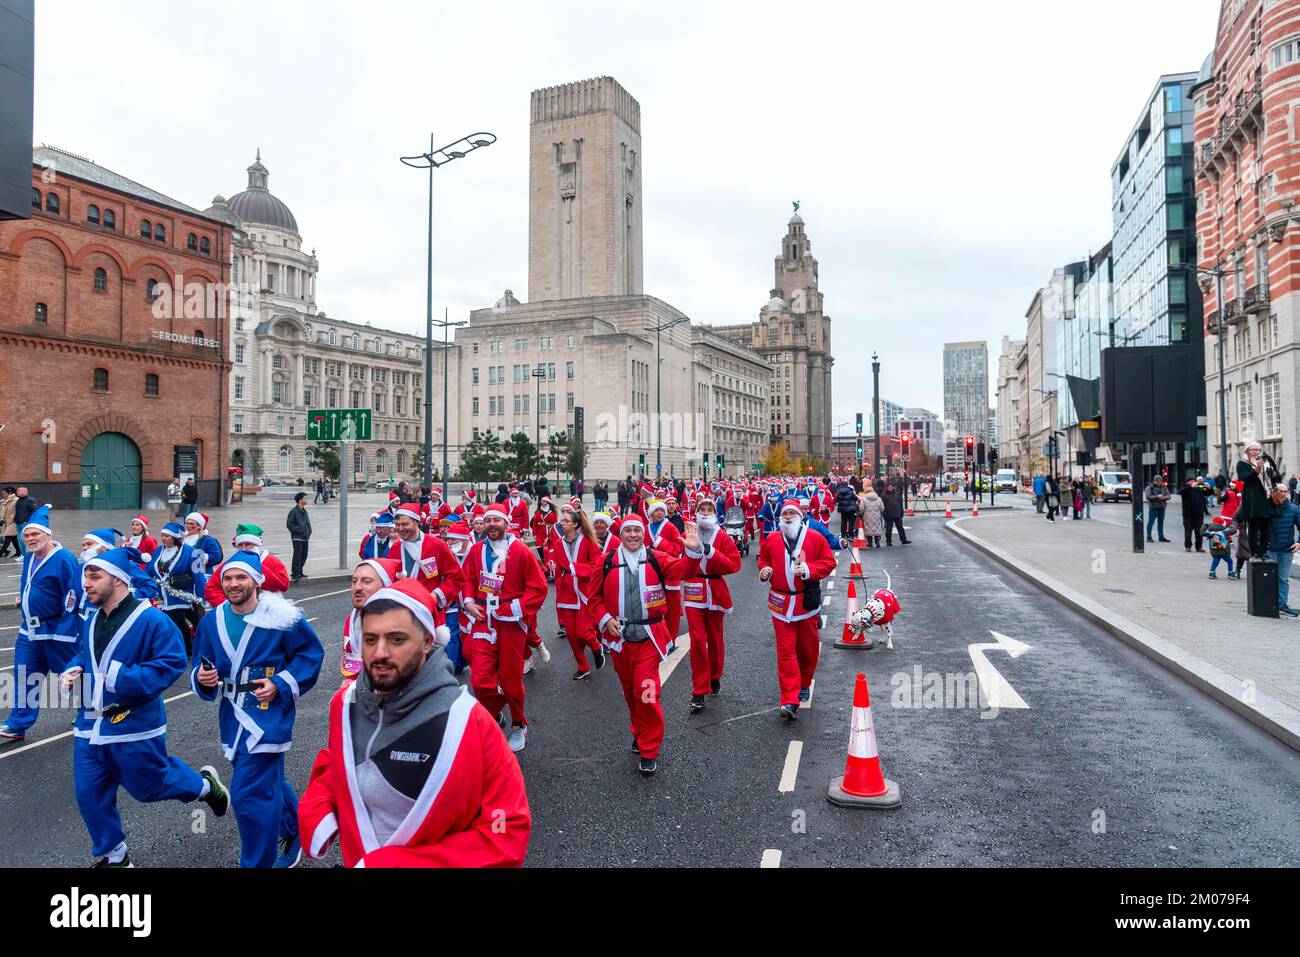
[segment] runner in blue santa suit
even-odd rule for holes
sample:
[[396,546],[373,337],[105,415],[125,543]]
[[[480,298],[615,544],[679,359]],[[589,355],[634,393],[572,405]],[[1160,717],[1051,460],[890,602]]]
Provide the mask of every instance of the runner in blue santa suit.
[[166,715],[162,695],[185,670],[186,662],[181,635],[170,619],[146,600],[137,596],[134,589],[147,580],[137,564],[144,559],[136,548],[116,548],[88,558],[83,571],[83,586],[90,610],[81,628],[77,651],[61,678],[64,692],[80,688],[79,709],[75,729],[73,765],[77,803],[88,830],[97,867],[132,867],[116,802],[119,786],[140,802],[205,800],[217,816],[224,815],[230,801],[214,769],[208,766],[197,772],[166,751]]
[[285,754],[290,750],[298,697],[310,691],[318,678],[324,655],[322,644],[295,604],[277,593],[259,591],[263,578],[258,553],[238,551],[228,559],[222,573],[222,587],[228,601],[200,620],[190,675],[191,686],[199,697],[209,701],[220,699],[219,728],[224,754],[234,767],[230,790],[241,838],[241,867],[294,867],[302,854],[298,834],[297,798],[284,773]]
[[[90,531],[83,537],[82,550],[79,559],[83,569],[90,559],[103,554],[116,547],[116,537],[125,537],[119,530],[106,528]],[[161,592],[156,582],[137,566],[131,580],[132,596],[153,601],[161,598]],[[77,610],[79,616],[84,622],[95,609],[89,600],[83,584]],[[142,554],[142,561],[149,560]]]
[[[395,525],[392,513],[386,510],[375,515],[371,532],[364,537],[359,550],[359,556],[362,560],[378,558],[386,558],[394,540],[393,533]],[[376,533],[381,528],[386,530],[383,537]]]
[[784,498],[779,491],[774,490],[769,492],[766,500],[758,516],[759,520],[763,522],[763,532],[766,536],[776,531],[779,526],[779,514]]
[[0,743],[22,741],[39,714],[38,696],[43,677],[50,673],[61,674],[75,654],[81,623],[77,610],[81,594],[81,570],[77,556],[52,539],[48,504],[35,510],[23,530],[25,551],[18,595],[13,606],[21,611],[15,649],[13,690],[16,698],[14,707],[0,729]]
[[159,608],[176,624],[184,639],[187,652],[192,647],[194,628],[191,612],[202,596],[206,581],[204,573],[205,555],[192,545],[184,544],[185,530],[179,523],[173,522],[165,525],[160,534],[160,544],[151,557],[146,570],[158,590]]

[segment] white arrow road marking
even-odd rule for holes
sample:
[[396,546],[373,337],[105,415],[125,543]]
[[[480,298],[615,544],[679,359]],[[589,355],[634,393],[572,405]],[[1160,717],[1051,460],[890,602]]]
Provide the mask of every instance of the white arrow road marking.
[[991,630],[995,642],[969,645],[968,649],[979,684],[984,693],[988,708],[1027,709],[1030,707],[986,658],[985,651],[1005,651],[1014,659],[1032,649],[1030,645]]

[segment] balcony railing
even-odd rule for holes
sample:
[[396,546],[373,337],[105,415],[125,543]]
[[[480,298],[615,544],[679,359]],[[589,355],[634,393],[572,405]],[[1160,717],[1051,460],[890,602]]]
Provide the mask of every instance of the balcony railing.
[[1224,315],[1227,322],[1231,325],[1244,321],[1246,317],[1241,307],[1241,300],[1237,298],[1233,298],[1226,301],[1224,309]]
[[1238,92],[1233,108],[1224,110],[1221,116],[1218,130],[1202,145],[1197,155],[1199,169],[1203,169],[1211,163],[1223,147],[1237,135],[1245,121],[1253,116],[1257,125],[1262,123],[1262,83],[1258,81],[1249,89]]
[[1205,326],[1205,331],[1210,334],[1214,334],[1219,332],[1219,320],[1220,314],[1218,310],[1214,310],[1206,315],[1204,320]]
[[1268,311],[1270,304],[1269,284],[1263,283],[1250,287],[1245,293],[1245,312],[1264,312]]

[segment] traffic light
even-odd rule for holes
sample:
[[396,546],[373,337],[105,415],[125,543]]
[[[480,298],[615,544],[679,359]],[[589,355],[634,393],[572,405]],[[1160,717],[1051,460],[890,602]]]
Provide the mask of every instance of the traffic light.
[[980,465],[983,465],[985,461],[985,455],[986,449],[984,441],[980,441],[978,444],[977,455],[977,460]]
[[646,467],[646,458],[644,453],[639,454],[639,470],[643,477],[645,475]]
[[901,457],[904,462],[910,461],[910,450],[911,436],[907,431],[900,434],[901,450]]
[[992,447],[987,450],[987,458],[990,466],[995,466],[998,460],[998,450]]
[[864,457],[864,449],[862,446],[858,446],[856,450],[857,456],[858,461],[861,462]]
[[859,436],[863,434],[863,413],[856,413],[856,431]]
[[974,443],[975,441],[973,436],[965,436],[965,456],[968,461],[973,460],[974,454]]

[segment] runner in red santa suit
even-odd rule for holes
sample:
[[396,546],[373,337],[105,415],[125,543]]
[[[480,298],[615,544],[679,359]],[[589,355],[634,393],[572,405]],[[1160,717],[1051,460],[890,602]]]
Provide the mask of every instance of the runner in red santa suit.
[[440,526],[443,520],[453,516],[453,510],[450,505],[442,500],[441,487],[435,486],[430,490],[430,500],[424,508],[429,516],[429,524],[432,529]]
[[446,608],[458,600],[462,583],[460,564],[446,544],[435,536],[423,532],[420,527],[420,511],[417,503],[406,503],[399,507],[395,516],[397,538],[384,557],[398,560],[401,565],[401,576],[416,580],[432,595],[436,608],[435,620],[438,626],[446,625]]
[[611,529],[614,523],[612,515],[608,512],[595,512],[590,517],[592,527],[595,534],[597,545],[604,554],[618,547],[619,541],[617,535],[612,534]]
[[692,680],[691,713],[703,710],[707,695],[719,695],[725,660],[724,623],[733,606],[725,576],[739,572],[741,559],[735,544],[719,525],[714,501],[706,497],[696,504],[696,528],[688,530],[683,539],[684,557],[682,596],[688,623]]
[[536,550],[539,558],[543,562],[559,517],[553,506],[549,496],[542,496],[539,500],[538,507],[531,520],[530,525]]
[[482,515],[483,506],[477,503],[475,490],[467,488],[462,491],[461,500],[453,510],[454,515],[460,516],[460,520],[470,523],[474,515]]
[[525,528],[529,527],[529,516],[528,503],[524,500],[518,487],[512,484],[509,490],[507,500],[502,504],[507,512],[509,526],[508,530],[511,535],[522,537]]
[[665,617],[668,601],[664,580],[679,576],[683,560],[667,553],[645,549],[644,524],[638,516],[630,515],[619,522],[617,532],[619,545],[613,552],[607,553],[587,583],[588,610],[597,623],[597,630],[613,658],[629,711],[634,750],[638,753],[640,774],[649,776],[655,773],[664,730],[659,665],[665,658],[669,635]]
[[400,562],[394,559],[379,558],[362,560],[354,569],[350,584],[352,608],[343,624],[340,669],[345,683],[354,680],[362,668],[360,611],[369,597],[381,588],[390,586],[399,579],[401,571]]
[[[649,502],[646,507],[648,520],[645,525],[645,536],[648,546],[676,558],[681,556],[683,551],[681,536],[676,527],[667,521],[667,506],[663,501],[656,499]],[[665,617],[669,638],[669,652],[675,645],[683,612],[680,580],[665,570],[668,602]]]
[[820,482],[810,501],[810,512],[812,516],[816,517],[824,524],[828,524],[836,501],[825,484]]
[[804,593],[808,584],[826,579],[836,567],[836,560],[824,537],[810,530],[803,522],[803,512],[797,500],[788,500],[781,507],[778,529],[763,539],[758,560],[761,581],[769,583],[768,605],[774,624],[780,697],[779,716],[785,720],[794,720],[800,703],[808,700],[820,650],[818,624],[822,609],[820,600],[810,609],[804,608]]
[[546,564],[548,576],[554,581],[557,615],[562,633],[566,636],[577,663],[573,680],[583,680],[589,677],[591,670],[586,658],[586,651],[590,649],[597,671],[605,665],[605,655],[596,635],[594,624],[585,606],[584,582],[599,566],[604,557],[590,522],[582,512],[565,508],[559,527],[559,533],[552,538],[548,547]]
[[[522,679],[530,616],[535,616],[544,603],[548,592],[545,574],[531,549],[508,531],[509,516],[503,503],[490,506],[484,514],[486,541],[472,545],[464,564],[465,583],[461,606],[466,617],[461,618],[462,638],[471,669],[471,682],[476,698],[495,719],[508,704],[511,721],[509,744],[512,751],[522,751],[526,744],[527,722],[524,709],[525,694]],[[467,624],[471,625],[467,644],[464,639]]]
[[751,485],[742,499],[742,508],[746,521],[746,535],[751,540],[756,539],[758,534],[757,517],[763,503],[763,497],[757,486]]
[[158,542],[148,532],[149,525],[148,520],[144,515],[138,515],[131,521],[131,534],[126,537],[123,547],[130,547],[138,549],[141,553],[145,563],[142,567],[146,567],[152,556],[158,549]]
[[345,867],[463,867],[518,866],[524,862],[531,829],[531,817],[520,767],[487,712],[458,684],[433,634],[435,608],[427,591],[408,578],[371,594],[358,618],[362,628],[363,672],[336,692],[329,706],[327,744],[319,753],[297,811],[303,848],[312,859],[323,859],[332,840],[337,836]]

